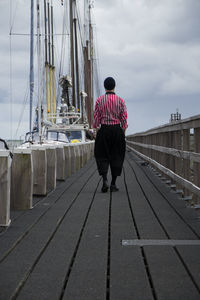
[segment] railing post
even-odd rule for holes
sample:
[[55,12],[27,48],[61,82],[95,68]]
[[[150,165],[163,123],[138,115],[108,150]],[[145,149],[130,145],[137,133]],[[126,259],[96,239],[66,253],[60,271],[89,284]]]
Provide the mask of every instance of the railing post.
[[[199,153],[200,153],[200,128],[195,128],[194,131],[194,152]],[[194,162],[194,184],[198,186],[199,188],[200,186],[200,163],[196,162]]]
[[[183,131],[183,151],[190,151],[190,129],[186,129],[184,130]],[[191,181],[190,170],[190,161],[188,159],[184,159],[183,162],[183,177],[188,180]],[[184,190],[184,194],[187,196],[191,194],[185,187]]]
[[[163,135],[164,142],[163,146],[168,148],[169,146],[169,136],[168,132],[167,132],[163,133]],[[169,168],[169,154],[165,153],[164,156],[164,166],[167,168]]]
[[[152,136],[152,145],[156,145],[156,140],[155,142],[156,138],[154,133]],[[152,156],[153,160],[156,160],[156,151],[152,149]]]
[[[158,132],[156,135],[156,141],[155,145],[159,146],[160,142],[160,135]],[[158,151],[156,151],[156,160],[159,164],[160,162],[160,152]]]
[[[174,136],[175,140],[174,138],[175,143],[174,146],[175,146],[174,148],[178,150],[182,150],[181,139],[181,131],[176,131],[174,132]],[[180,158],[178,157],[175,158],[175,170],[176,174],[181,175],[182,175],[182,165],[181,161],[182,159],[180,154]]]
[[[169,134],[169,147],[171,148],[175,148],[175,133],[172,131],[170,131]],[[175,157],[171,155],[170,156],[170,165],[169,165],[171,170],[174,172],[175,170]]]
[[[175,157],[175,173],[181,176],[183,176],[182,163],[182,159],[180,154],[180,157]],[[181,135],[181,130],[177,130],[179,131],[175,131],[175,136],[174,134],[175,140],[175,149],[180,150],[182,150]],[[177,184],[177,189],[182,189],[181,185],[179,184]]]

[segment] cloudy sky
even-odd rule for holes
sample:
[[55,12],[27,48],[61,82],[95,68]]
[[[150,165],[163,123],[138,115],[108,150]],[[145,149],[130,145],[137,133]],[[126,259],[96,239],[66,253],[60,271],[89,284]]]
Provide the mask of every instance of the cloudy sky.
[[[103,88],[103,79],[108,76],[113,76],[117,83],[116,92],[126,101],[128,112],[129,133],[143,131],[162,124],[168,123],[171,113],[175,113],[177,108],[184,118],[199,114],[200,100],[200,0],[95,0],[93,9],[95,28],[97,35],[98,55],[100,71],[100,84]],[[0,0],[0,42],[1,46],[0,53],[0,61],[1,65],[0,74],[0,138],[18,137],[28,130],[28,118],[29,110],[27,94],[29,69],[29,38],[22,36],[12,36],[11,43],[9,37],[9,29],[12,24],[12,32],[29,33],[29,0],[12,0],[12,11],[10,19],[9,0]],[[58,16],[62,15],[60,0],[54,0]],[[10,80],[10,67],[12,71],[12,80]]]

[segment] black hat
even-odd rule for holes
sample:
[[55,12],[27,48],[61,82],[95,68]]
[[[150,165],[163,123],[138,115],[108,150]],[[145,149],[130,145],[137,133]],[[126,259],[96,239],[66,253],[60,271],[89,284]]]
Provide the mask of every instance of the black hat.
[[106,90],[113,90],[115,87],[115,80],[111,77],[107,77],[104,81],[104,86]]

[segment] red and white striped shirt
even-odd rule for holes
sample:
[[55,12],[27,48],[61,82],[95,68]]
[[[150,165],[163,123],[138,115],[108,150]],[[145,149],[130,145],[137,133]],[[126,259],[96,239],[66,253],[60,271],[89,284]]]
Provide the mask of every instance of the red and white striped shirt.
[[97,99],[95,106],[94,117],[93,128],[98,128],[100,124],[112,125],[121,124],[121,126],[124,130],[128,128],[127,121],[127,111],[126,106],[124,100],[114,93],[110,92],[108,92]]

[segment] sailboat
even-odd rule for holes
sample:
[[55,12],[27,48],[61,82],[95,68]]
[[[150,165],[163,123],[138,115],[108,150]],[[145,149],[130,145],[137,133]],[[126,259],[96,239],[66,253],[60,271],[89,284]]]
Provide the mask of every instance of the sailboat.
[[[93,70],[94,54],[93,31],[91,16],[92,2],[87,0],[84,1],[84,27],[82,30],[79,24],[81,24],[78,13],[77,4],[75,0],[61,0],[60,3],[66,11],[64,18],[68,15],[69,19],[68,25],[70,30],[70,74],[60,74],[59,79],[59,87],[61,91],[60,99],[56,96],[55,89],[55,76],[54,43],[53,0],[43,0],[43,12],[42,9],[41,0],[37,0],[36,6],[37,12],[37,35],[38,77],[38,104],[36,108],[36,120],[34,126],[32,126],[32,101],[34,84],[33,81],[33,48],[34,32],[33,28],[34,2],[35,1],[31,0],[31,23],[30,80],[30,129],[25,138],[25,143],[77,143],[82,142],[84,143],[93,138],[92,131],[93,99]],[[83,59],[84,79],[83,89],[80,89],[80,69],[79,58],[82,54]],[[43,70],[45,70],[45,93],[42,94],[41,82]],[[44,16],[44,37],[42,41],[41,28],[41,10]],[[79,38],[81,38],[81,54],[78,45],[78,28],[80,29]],[[41,61],[43,49],[45,54],[43,64]],[[84,28],[84,41],[81,34]],[[65,31],[61,34],[65,35]],[[45,98],[46,101],[41,101]]]

